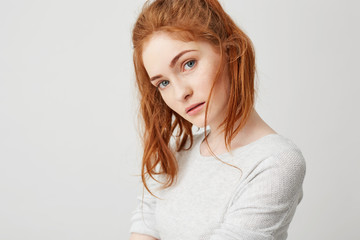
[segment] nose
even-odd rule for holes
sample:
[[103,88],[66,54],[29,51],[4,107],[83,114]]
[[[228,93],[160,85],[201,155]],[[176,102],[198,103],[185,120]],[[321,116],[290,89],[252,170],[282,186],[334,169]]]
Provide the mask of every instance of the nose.
[[177,83],[174,89],[175,90],[174,94],[177,100],[180,101],[185,101],[193,95],[193,90],[190,84],[189,84],[184,81],[181,82],[177,81]]

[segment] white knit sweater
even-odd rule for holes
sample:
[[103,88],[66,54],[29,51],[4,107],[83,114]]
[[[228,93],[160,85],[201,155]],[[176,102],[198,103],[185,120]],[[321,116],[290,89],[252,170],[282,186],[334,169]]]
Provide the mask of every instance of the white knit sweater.
[[287,231],[296,209],[303,196],[302,186],[306,170],[305,160],[299,148],[290,140],[279,134],[270,134],[242,147],[236,149],[229,153],[217,155],[220,159],[241,169],[241,171],[223,163],[212,156],[201,156],[200,151],[200,144],[203,139],[203,135],[194,135],[194,143],[191,149],[176,154],[179,165],[179,173],[177,182],[168,189],[161,190],[157,187],[161,184],[149,179],[150,190],[163,200],[155,198],[144,189],[144,203],[141,203],[142,195],[137,196],[138,204],[132,215],[130,232],[146,234],[162,240],[283,240],[287,238]]

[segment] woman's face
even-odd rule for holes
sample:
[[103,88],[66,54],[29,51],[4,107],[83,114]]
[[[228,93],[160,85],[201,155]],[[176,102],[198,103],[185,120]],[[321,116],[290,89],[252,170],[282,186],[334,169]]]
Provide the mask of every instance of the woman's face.
[[[157,32],[145,43],[142,56],[145,68],[150,78],[151,83],[158,88],[165,103],[174,111],[197,127],[204,127],[206,105],[209,104],[207,101],[217,71],[221,63],[221,58],[212,45],[204,41],[200,41],[184,42],[170,37],[169,33],[161,32]],[[208,111],[208,115],[207,122],[211,128],[216,127],[222,122],[226,114],[226,108],[229,96],[230,85],[226,68],[221,77],[217,82],[214,88]]]

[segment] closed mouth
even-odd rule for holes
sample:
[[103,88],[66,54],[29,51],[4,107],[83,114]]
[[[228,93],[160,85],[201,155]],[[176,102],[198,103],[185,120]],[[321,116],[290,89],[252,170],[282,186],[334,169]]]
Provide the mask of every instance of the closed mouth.
[[200,103],[193,107],[187,110],[187,113],[201,105],[205,103],[206,102],[201,102],[203,103]]

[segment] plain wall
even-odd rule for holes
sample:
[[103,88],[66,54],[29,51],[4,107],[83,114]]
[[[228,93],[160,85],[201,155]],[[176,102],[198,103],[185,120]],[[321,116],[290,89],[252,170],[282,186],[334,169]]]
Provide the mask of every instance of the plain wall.
[[[31,0],[0,1],[0,240],[32,239],[37,240],[94,239],[128,239],[131,214],[136,205],[136,197],[142,190],[140,177],[141,147],[136,130],[137,108],[132,61],[131,29],[144,1],[105,1],[65,0],[61,1]],[[256,108],[261,117],[279,133],[293,140],[302,151],[307,163],[307,169],[304,185],[304,197],[289,228],[289,240],[318,239],[360,239],[360,232],[355,230],[360,221],[359,162],[358,151],[359,137],[359,80],[360,30],[359,2],[350,0],[286,1],[222,0],[223,6],[252,40],[256,50],[259,90]]]

